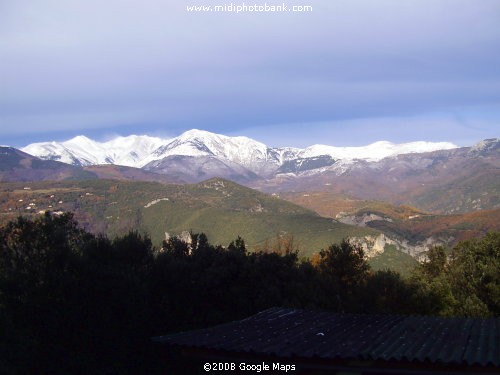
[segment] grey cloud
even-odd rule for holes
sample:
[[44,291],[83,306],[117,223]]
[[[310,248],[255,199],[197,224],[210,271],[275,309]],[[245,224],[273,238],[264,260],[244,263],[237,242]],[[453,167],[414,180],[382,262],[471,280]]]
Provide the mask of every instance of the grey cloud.
[[171,126],[182,124],[191,128],[217,124],[219,129],[307,121],[334,121],[360,117],[399,116],[500,103],[500,2],[493,0],[413,0],[399,1],[321,0],[301,1],[315,6],[312,14],[198,14],[185,12],[185,4],[215,4],[212,0],[181,1],[129,0],[88,1],[20,0],[0,4],[0,134],[10,134],[23,126],[23,132],[32,129],[88,129],[100,126],[112,128],[126,123]]

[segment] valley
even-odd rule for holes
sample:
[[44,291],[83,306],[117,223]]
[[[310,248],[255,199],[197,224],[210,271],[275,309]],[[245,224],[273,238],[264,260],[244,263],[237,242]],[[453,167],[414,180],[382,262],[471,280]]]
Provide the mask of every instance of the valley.
[[143,136],[122,137],[106,143],[95,142],[85,137],[78,137],[63,143],[36,143],[19,150],[7,146],[0,149],[0,187],[2,194],[0,205],[0,220],[4,223],[18,215],[38,215],[48,210],[58,214],[70,211],[85,229],[113,237],[131,230],[148,233],[157,247],[169,236],[186,236],[190,232],[205,232],[212,242],[226,246],[240,235],[245,240],[249,249],[264,250],[274,242],[292,238],[302,257],[309,257],[330,245],[348,237],[361,244],[376,269],[389,267],[405,273],[424,258],[428,248],[437,245],[452,246],[460,241],[500,230],[500,141],[496,139],[485,140],[473,146],[459,148],[447,143],[415,142],[397,145],[381,141],[364,147],[338,147],[315,145],[302,149],[286,147],[272,148],[246,137],[229,137],[193,129],[176,138],[167,140]]
[[315,145],[302,149],[290,147],[273,148],[246,137],[231,137],[194,129],[167,140],[143,136],[122,137],[102,144],[85,137],[77,137],[62,143],[53,142],[37,143],[26,146],[22,151],[10,148],[2,148],[4,154],[12,154],[9,161],[2,162],[0,181],[28,181],[102,178],[137,181],[150,181],[185,184],[201,182],[211,178],[223,178],[270,194],[323,192],[342,197],[352,197],[359,200],[382,201],[398,206],[408,205],[433,214],[456,214],[500,208],[500,142],[498,138],[487,139],[469,147],[460,147],[444,142],[413,142],[402,144],[378,142],[362,147],[336,147],[324,145]]
[[424,243],[433,238],[435,243],[452,246],[459,242],[467,239],[484,235],[489,231],[500,231],[500,209],[474,211],[460,214],[436,214],[405,205],[397,206],[381,201],[363,200],[344,196],[329,192],[306,192],[302,193],[284,193],[279,196],[284,199],[310,209],[325,217],[329,217],[343,223],[378,229],[391,238],[414,245]]

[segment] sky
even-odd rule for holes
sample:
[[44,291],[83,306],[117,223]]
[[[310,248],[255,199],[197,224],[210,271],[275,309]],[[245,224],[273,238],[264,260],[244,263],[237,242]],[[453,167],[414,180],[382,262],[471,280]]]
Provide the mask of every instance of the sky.
[[[0,1],[0,144],[20,147],[35,141],[64,140],[82,134],[97,140],[106,140],[118,135],[145,134],[169,138],[194,128],[230,135],[246,135],[272,146],[306,146],[317,143],[339,146],[355,146],[383,140],[399,143],[418,140],[454,142],[458,145],[470,145],[480,140],[500,136],[500,0],[284,0],[287,6],[310,5],[313,12],[188,12],[186,6],[197,5],[211,6],[232,4],[224,0],[24,0]],[[281,5],[283,0],[249,0],[245,5]],[[244,1],[232,0],[233,5],[241,5]]]

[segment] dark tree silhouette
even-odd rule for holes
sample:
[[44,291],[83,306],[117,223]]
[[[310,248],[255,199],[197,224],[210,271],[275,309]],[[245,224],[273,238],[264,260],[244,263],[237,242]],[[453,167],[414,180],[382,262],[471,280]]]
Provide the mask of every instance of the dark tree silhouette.
[[162,249],[154,249],[149,237],[134,231],[111,240],[102,235],[96,236],[81,229],[70,214],[59,216],[47,213],[34,219],[19,218],[0,228],[0,373],[25,374],[36,373],[59,374],[78,373],[117,374],[158,373],[150,338],[155,335],[208,326],[242,318],[273,306],[318,308],[349,312],[379,312],[477,316],[500,315],[500,234],[492,233],[483,238],[460,243],[447,259],[445,249],[437,248],[430,251],[428,261],[416,269],[412,278],[408,280],[391,271],[371,272],[361,247],[345,240],[321,251],[317,262],[299,261],[297,251],[267,252],[248,252],[243,239],[238,237],[225,248],[211,244],[204,233],[191,233],[189,244],[174,236],[164,242]]

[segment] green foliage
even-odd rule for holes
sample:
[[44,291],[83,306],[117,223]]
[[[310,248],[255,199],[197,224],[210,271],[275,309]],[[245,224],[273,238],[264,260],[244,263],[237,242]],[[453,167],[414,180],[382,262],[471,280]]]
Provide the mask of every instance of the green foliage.
[[418,261],[410,255],[401,251],[397,249],[395,245],[390,245],[386,244],[383,253],[379,254],[372,258],[368,260],[370,266],[372,270],[377,271],[383,271],[388,269],[396,272],[404,276],[410,275],[412,270],[418,265]]
[[340,244],[333,244],[326,250],[321,250],[319,256],[318,269],[323,289],[329,297],[326,307],[338,311],[358,310],[357,297],[360,287],[364,285],[369,275],[370,268],[365,258],[364,252],[361,246],[356,244],[351,243],[344,239]]
[[162,249],[165,253],[174,257],[181,258],[189,254],[189,245],[183,241],[179,238],[174,236],[169,238],[168,240],[164,240]]
[[119,364],[127,359],[124,354],[134,347],[139,337],[149,330],[147,311],[148,293],[144,283],[145,272],[141,271],[152,258],[150,240],[135,233],[131,233],[112,242],[103,237],[95,237],[79,228],[70,214],[58,216],[47,214],[32,221],[20,218],[0,230],[0,304],[10,318],[12,330],[16,332],[15,337],[26,337],[21,346],[29,345],[31,353],[23,353],[31,361],[17,362],[11,372],[31,373],[37,369],[44,373],[72,373],[71,367],[76,365],[79,371],[88,373],[97,368],[109,372],[122,372]]
[[233,252],[244,254],[246,253],[246,249],[245,242],[239,235],[236,240],[231,242],[228,247],[228,251]]
[[392,271],[371,271],[361,247],[344,241],[321,251],[315,264],[305,260],[300,261],[294,247],[287,242],[280,253],[263,251],[249,252],[241,236],[232,241],[227,248],[212,245],[204,233],[191,233],[188,243],[177,237],[170,238],[157,250],[148,236],[133,231],[111,240],[104,236],[95,236],[80,228],[72,216],[46,214],[33,220],[20,218],[0,228],[0,373],[39,373],[57,374],[78,373],[115,374],[160,373],[149,342],[152,336],[217,324],[242,318],[273,306],[315,308],[349,312],[411,313],[451,315],[499,315],[499,234],[491,234],[482,239],[465,242],[456,247],[447,260],[443,249],[432,249],[427,262],[417,268],[412,279],[407,280]]
[[439,305],[436,305],[436,312],[442,315],[465,316],[487,316],[500,314],[500,233],[489,233],[485,237],[461,242],[453,248],[448,258],[445,249],[441,247],[431,249],[428,254],[429,259],[416,269],[412,279],[420,284],[420,288],[438,296]]
[[[161,247],[165,231],[174,236],[190,230],[196,233],[205,233],[214,243],[227,244],[239,236],[245,239],[247,249],[252,252],[274,238],[279,233],[294,234],[295,242],[301,245],[302,255],[306,256],[331,243],[339,242],[346,237],[359,237],[378,234],[376,230],[342,224],[320,216],[314,212],[294,204],[222,179],[213,179],[199,184],[187,185],[167,185],[153,182],[100,180],[65,182],[39,182],[30,184],[31,190],[27,191],[23,190],[24,184],[6,183],[0,184],[0,193],[7,198],[8,203],[0,204],[0,208],[8,212],[8,208],[14,208],[12,219],[21,213],[27,215],[26,202],[34,201],[38,210],[44,209],[75,212],[75,217],[85,228],[94,233],[104,233],[111,238],[124,235],[132,230],[149,233],[154,246]],[[18,204],[18,199],[24,199],[23,205]],[[0,224],[7,216],[0,216]]]
[[463,306],[458,307],[458,312],[462,315],[488,315],[492,313],[496,315],[500,314],[500,233],[490,233],[481,239],[474,239],[462,242],[455,247],[451,254],[447,275],[453,287],[454,294],[459,301],[463,301]]
[[445,248],[441,246],[433,247],[427,252],[428,261],[426,261],[420,266],[422,274],[425,275],[428,279],[432,279],[437,277],[443,273],[445,269],[447,257],[446,256]]
[[381,270],[376,272],[367,279],[366,286],[362,292],[363,308],[363,312],[370,313],[385,313],[414,314],[420,312],[419,303],[417,293],[417,288],[412,284],[403,279],[400,274],[390,270]]
[[353,244],[344,239],[340,244],[333,244],[326,250],[320,250],[320,256],[319,269],[322,274],[343,289],[350,289],[364,282],[368,276],[369,266],[365,259],[365,255],[363,249],[360,245]]
[[115,238],[112,243],[112,247],[116,252],[114,256],[116,260],[124,265],[129,267],[134,271],[139,271],[151,263],[153,256],[153,249],[151,239],[147,236],[143,236],[134,230],[123,236]]

